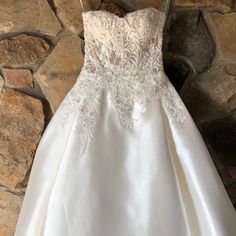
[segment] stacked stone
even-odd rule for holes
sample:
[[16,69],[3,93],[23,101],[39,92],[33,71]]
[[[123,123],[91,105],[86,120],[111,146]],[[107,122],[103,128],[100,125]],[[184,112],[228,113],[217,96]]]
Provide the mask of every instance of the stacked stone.
[[[83,63],[84,46],[82,12],[79,0],[20,0],[1,0],[0,5],[0,167],[0,236],[12,236],[22,202],[36,149],[42,135],[50,119],[69,90],[76,81]],[[228,0],[174,0],[166,22],[164,37],[163,50],[165,70],[171,81],[179,92],[201,132],[207,144],[224,183],[232,200],[236,204],[236,152],[234,146],[236,142],[236,46],[236,1]],[[83,0],[85,10],[92,10],[101,9],[109,11],[123,17],[127,12],[141,8],[152,6],[158,9],[163,8],[166,0],[103,0]]]
[[[79,72],[83,62],[82,48],[83,40],[73,32],[66,28],[63,23],[57,16],[54,5],[49,5],[46,0],[27,0],[17,1],[13,0],[9,1],[0,1],[0,74],[1,72],[0,81],[0,236],[9,236],[13,234],[27,184],[35,151],[45,128],[53,113],[67,92],[72,86]],[[82,13],[79,8],[76,14]]]

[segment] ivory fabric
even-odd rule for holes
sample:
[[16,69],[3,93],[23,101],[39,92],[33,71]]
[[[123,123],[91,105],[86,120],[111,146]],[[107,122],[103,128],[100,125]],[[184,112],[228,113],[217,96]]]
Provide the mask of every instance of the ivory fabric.
[[169,81],[163,70],[162,53],[162,33],[165,21],[165,14],[151,7],[128,13],[123,19],[105,10],[91,11],[83,13],[85,41],[85,63],[74,86],[68,93],[51,120],[44,133],[37,149],[21,211],[14,236],[216,236],[236,236],[236,213],[203,140],[193,120],[179,96]]

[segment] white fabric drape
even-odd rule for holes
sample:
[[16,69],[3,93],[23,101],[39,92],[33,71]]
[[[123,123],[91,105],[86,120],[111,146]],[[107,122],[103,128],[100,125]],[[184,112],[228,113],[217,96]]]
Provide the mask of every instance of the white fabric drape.
[[[149,37],[157,25],[163,28],[163,19],[157,10],[150,8],[128,14],[124,19],[118,18],[107,12],[84,13],[85,25],[86,34],[85,64],[77,82],[60,105],[46,129],[38,146],[23,204],[14,236],[210,236],[236,236],[236,213],[202,138],[192,118],[177,93],[173,88],[161,67],[161,29],[155,31],[154,38],[150,41]],[[105,35],[111,34],[110,29],[119,31],[119,41],[106,41],[105,45],[95,40],[102,36],[97,31],[93,36],[93,26],[97,21],[100,28],[106,30]],[[96,70],[102,69],[103,59],[108,64],[117,61],[109,67],[119,75],[114,77],[96,75]],[[109,55],[116,55],[125,58],[127,51],[122,52],[122,43],[128,43],[132,46],[128,54],[133,56],[129,61],[111,60]],[[132,71],[140,65],[143,71],[134,75]],[[86,73],[86,65],[91,72],[95,67],[95,74]],[[126,66],[127,70],[118,72],[121,66]],[[113,52],[113,47],[118,48],[117,55]],[[158,72],[148,74],[150,68]],[[129,72],[129,78],[121,75]],[[119,28],[109,28],[116,24]],[[132,38],[128,33],[130,29]]]

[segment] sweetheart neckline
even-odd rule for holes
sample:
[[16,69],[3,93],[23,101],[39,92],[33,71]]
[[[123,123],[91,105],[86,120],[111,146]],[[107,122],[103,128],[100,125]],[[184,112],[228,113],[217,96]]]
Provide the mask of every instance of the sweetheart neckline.
[[164,12],[154,7],[145,7],[147,8],[138,9],[131,12],[128,12],[124,15],[126,16],[121,17],[117,15],[116,14],[106,10],[101,9],[99,10],[89,10],[85,12],[82,12],[82,16],[87,15],[85,14],[96,13],[101,12],[121,20],[127,20],[125,19],[131,16],[129,15],[134,15],[139,13],[137,12],[147,11],[145,10],[150,10],[150,9],[155,11],[157,13],[165,17],[167,15]]

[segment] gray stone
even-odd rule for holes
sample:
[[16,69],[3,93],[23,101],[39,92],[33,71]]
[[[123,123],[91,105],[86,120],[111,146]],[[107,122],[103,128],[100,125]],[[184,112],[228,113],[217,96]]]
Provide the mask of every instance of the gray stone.
[[207,94],[203,91],[196,78],[191,78],[193,79],[187,79],[182,90],[181,91],[180,95],[192,117],[197,125],[199,125],[202,123],[224,114],[211,99],[208,94]]
[[211,71],[205,73],[198,77],[197,82],[198,80],[198,84],[205,93],[219,109],[227,113],[235,109],[236,107],[236,81],[234,76],[230,76],[225,72],[224,68],[217,68],[219,69],[214,69]]
[[231,184],[226,188],[229,195],[233,204],[234,204],[235,210],[236,208],[236,183],[233,183]]
[[190,11],[180,11],[172,13],[169,18],[168,27],[166,27],[164,40],[163,45],[164,52],[165,56],[172,57],[181,57],[185,58],[194,69],[196,73],[201,73],[205,71],[210,67],[215,54],[215,45],[213,40],[209,32],[206,24],[200,12],[196,10],[192,10]]
[[206,142],[210,147],[218,158],[220,160],[225,164],[230,165],[236,165],[236,151],[235,147],[236,139],[236,112],[224,117],[204,123],[201,127],[202,133]]

